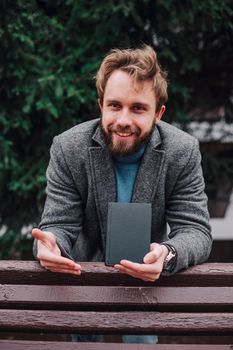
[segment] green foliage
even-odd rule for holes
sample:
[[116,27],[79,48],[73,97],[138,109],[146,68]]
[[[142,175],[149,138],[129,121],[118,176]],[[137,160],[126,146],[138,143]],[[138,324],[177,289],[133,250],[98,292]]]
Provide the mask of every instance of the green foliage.
[[8,229],[6,233],[1,237],[1,242],[0,259],[8,258],[16,260],[18,259],[22,259],[26,260],[28,259],[33,260],[32,249],[32,245],[31,238],[30,238],[28,233],[28,235],[22,235],[20,231],[19,233],[17,230],[12,229]]
[[231,0],[177,0],[173,1],[169,0],[121,0],[117,1],[69,0],[2,0],[0,4],[0,131],[0,225],[6,225],[8,231],[1,237],[1,258],[6,257],[24,256],[23,247],[29,246],[30,242],[27,236],[20,236],[22,226],[38,222],[43,205],[45,184],[45,172],[49,156],[49,149],[53,136],[78,123],[98,116],[95,88],[93,78],[104,55],[113,47],[137,46],[144,42],[152,45],[156,48],[161,63],[169,73],[170,86],[167,119],[184,123],[189,112],[198,105],[210,109],[215,105],[222,105],[227,109],[229,119],[232,119],[232,66],[233,8]]

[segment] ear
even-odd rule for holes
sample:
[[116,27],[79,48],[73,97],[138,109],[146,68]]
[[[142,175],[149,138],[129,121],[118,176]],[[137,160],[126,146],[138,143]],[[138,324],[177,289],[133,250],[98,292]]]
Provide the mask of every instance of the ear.
[[161,119],[166,109],[165,105],[162,105],[159,111],[155,113],[155,123],[157,124]]
[[102,114],[103,105],[102,102],[98,97],[98,104],[101,111]]

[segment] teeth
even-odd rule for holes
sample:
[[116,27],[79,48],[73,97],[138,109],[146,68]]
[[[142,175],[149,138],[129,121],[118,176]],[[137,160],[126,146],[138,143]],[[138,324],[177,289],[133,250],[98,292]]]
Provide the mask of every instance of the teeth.
[[119,132],[116,134],[122,137],[127,137],[133,135],[130,133],[119,133]]

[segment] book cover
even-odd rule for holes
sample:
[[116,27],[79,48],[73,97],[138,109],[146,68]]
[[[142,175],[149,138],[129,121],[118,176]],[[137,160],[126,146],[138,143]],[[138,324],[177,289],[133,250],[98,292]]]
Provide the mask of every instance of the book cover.
[[119,203],[109,203],[108,208],[107,234],[106,243],[106,252],[105,265],[113,265],[119,263],[123,258],[134,262],[143,263],[144,256],[150,251],[151,231],[151,203]]

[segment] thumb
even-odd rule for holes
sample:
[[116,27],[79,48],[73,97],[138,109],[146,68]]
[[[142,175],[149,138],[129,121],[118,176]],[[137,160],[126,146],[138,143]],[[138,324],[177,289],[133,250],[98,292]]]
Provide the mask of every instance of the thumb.
[[32,235],[35,239],[39,240],[46,245],[50,244],[48,245],[54,246],[56,244],[56,240],[54,234],[51,232],[49,232],[43,231],[37,228],[34,228],[32,231]]
[[158,259],[158,255],[156,249],[157,244],[156,243],[152,243],[151,245],[150,243],[150,252],[146,254],[143,260],[145,264],[149,264],[153,263]]

